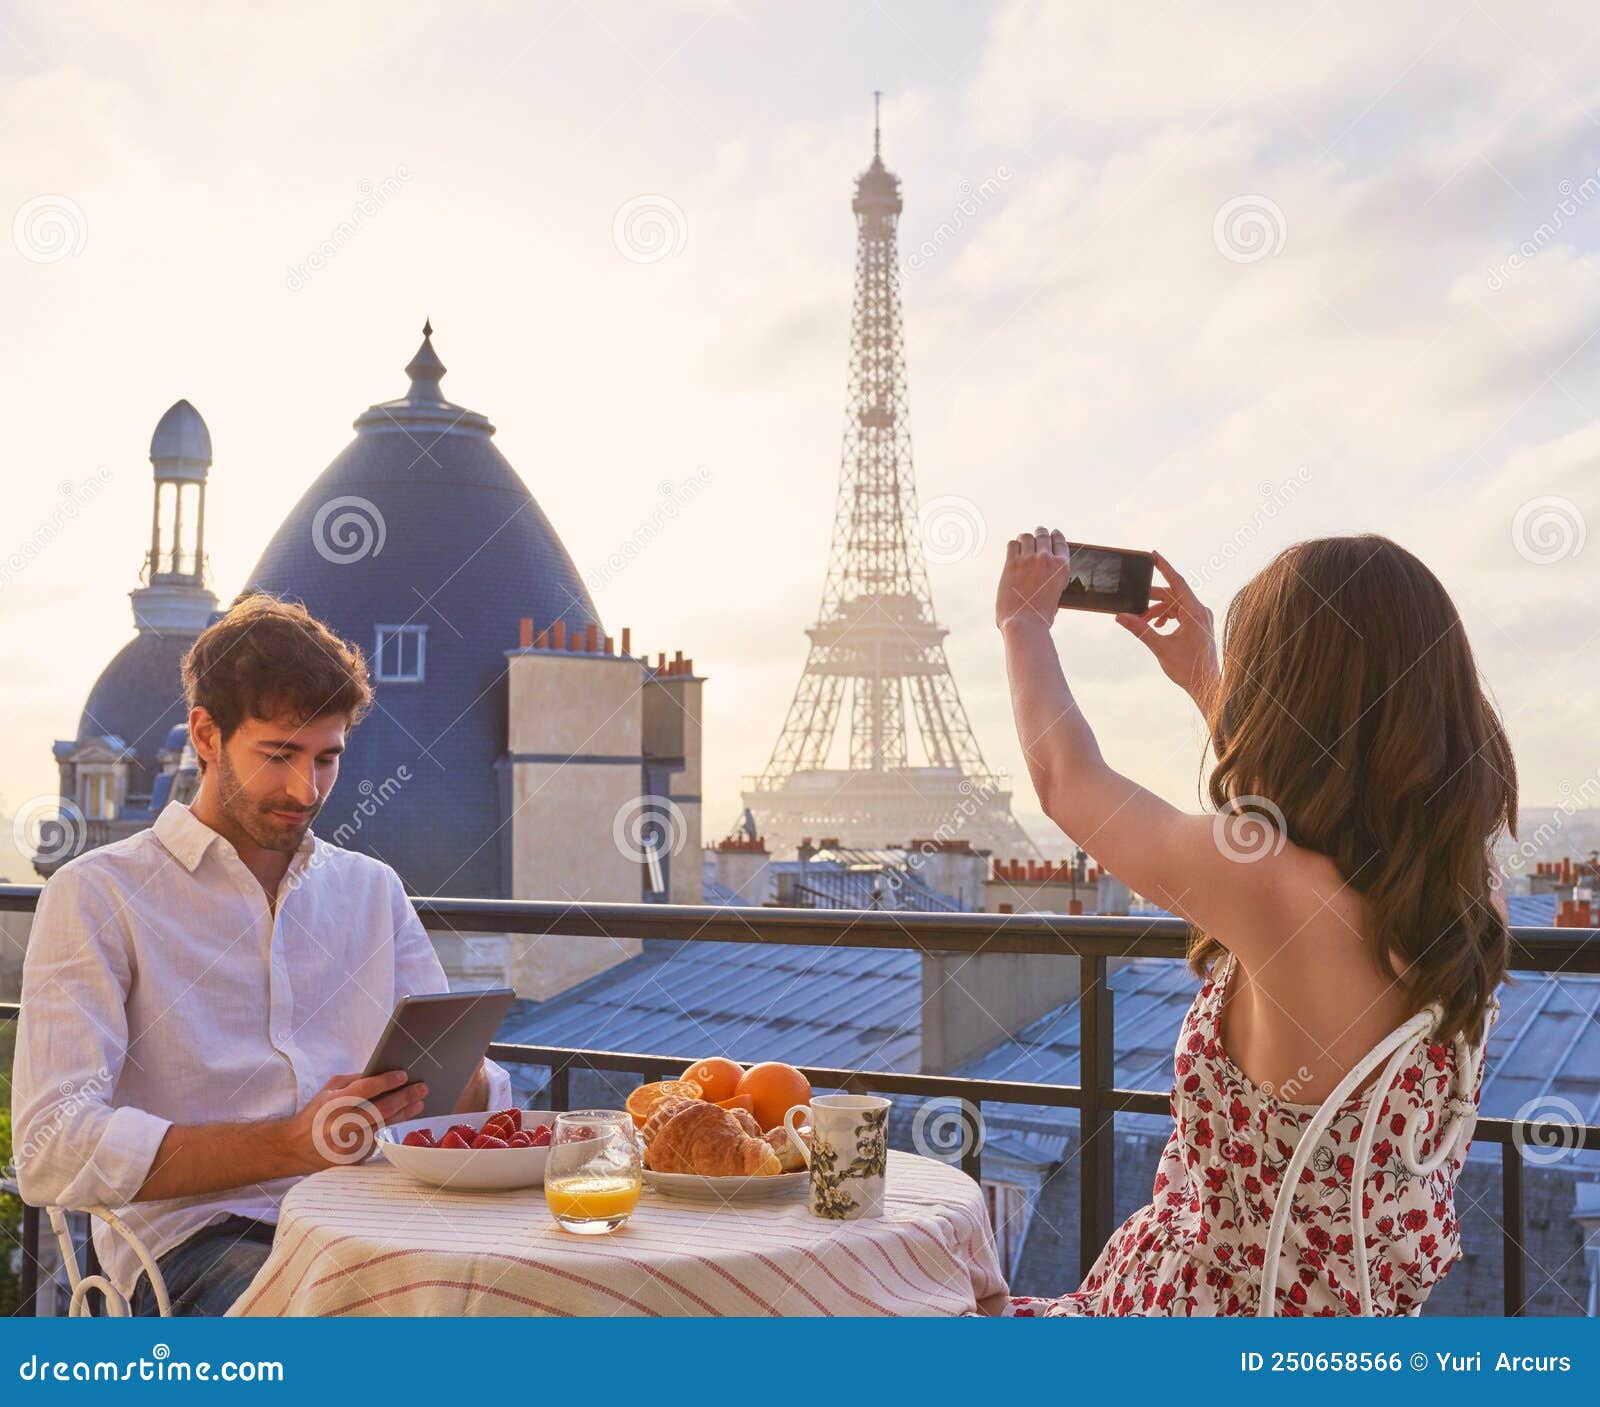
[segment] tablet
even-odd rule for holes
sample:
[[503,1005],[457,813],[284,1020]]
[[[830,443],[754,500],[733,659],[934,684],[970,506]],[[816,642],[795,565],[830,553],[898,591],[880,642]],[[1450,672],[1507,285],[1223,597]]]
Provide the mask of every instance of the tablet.
[[363,1074],[369,1076],[397,1069],[406,1070],[409,1083],[426,1082],[430,1088],[420,1117],[451,1113],[488,1049],[515,995],[510,988],[498,988],[471,992],[407,996],[398,1002]]

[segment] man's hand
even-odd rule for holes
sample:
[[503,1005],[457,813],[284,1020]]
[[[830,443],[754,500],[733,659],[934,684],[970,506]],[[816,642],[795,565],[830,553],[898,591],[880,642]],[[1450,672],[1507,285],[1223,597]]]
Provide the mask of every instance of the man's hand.
[[[1142,615],[1119,613],[1116,621],[1147,645],[1167,677],[1186,691],[1204,713],[1209,709],[1220,675],[1211,614],[1186,581],[1159,552],[1152,555],[1166,582],[1152,590],[1150,607]],[[1176,620],[1177,628],[1169,633],[1161,633],[1159,627]]]
[[1047,530],[1041,526],[1033,534],[1024,533],[1009,542],[996,598],[996,625],[1003,630],[1016,623],[1042,624],[1047,632],[1053,624],[1070,571],[1070,559],[1064,534],[1059,530]]
[[304,1172],[362,1161],[375,1148],[378,1127],[421,1117],[428,1087],[421,1082],[407,1086],[405,1070],[394,1070],[373,1076],[341,1075],[333,1077],[288,1123],[288,1140],[295,1157],[304,1160]]
[[378,1126],[419,1117],[428,1088],[421,1083],[405,1088],[405,1071],[388,1071],[372,1077],[345,1075],[333,1077],[296,1115],[281,1119],[200,1125],[174,1125],[167,1130],[136,1202],[192,1196],[316,1172],[328,1167],[359,1162],[373,1151]]

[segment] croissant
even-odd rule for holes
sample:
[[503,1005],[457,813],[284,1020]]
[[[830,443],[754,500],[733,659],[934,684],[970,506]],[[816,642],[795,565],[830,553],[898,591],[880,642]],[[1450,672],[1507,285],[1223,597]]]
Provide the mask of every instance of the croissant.
[[[781,1171],[786,1172],[800,1171],[806,1167],[804,1156],[796,1144],[794,1136],[787,1127],[780,1126],[769,1131],[764,1135],[764,1139],[773,1149],[779,1160]],[[809,1143],[809,1129],[803,1129],[800,1136]]]
[[780,1172],[779,1158],[761,1137],[748,1134],[732,1112],[698,1100],[674,1112],[654,1131],[645,1156],[646,1165],[653,1171],[663,1173],[687,1173],[705,1176],[774,1176]]
[[678,1112],[687,1107],[700,1101],[681,1095],[673,1095],[661,1100],[655,1107],[650,1116],[642,1127],[640,1135],[642,1145],[647,1149],[659,1129]]

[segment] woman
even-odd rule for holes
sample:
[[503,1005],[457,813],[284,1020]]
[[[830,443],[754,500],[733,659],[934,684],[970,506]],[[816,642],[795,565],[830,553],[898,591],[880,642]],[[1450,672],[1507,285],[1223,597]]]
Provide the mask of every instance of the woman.
[[1042,809],[1107,871],[1194,926],[1190,960],[1204,982],[1177,1040],[1173,1132],[1159,1164],[1151,1200],[1111,1238],[1080,1290],[1059,1299],[1013,1299],[1012,1314],[1256,1314],[1273,1210],[1284,1173],[1318,1106],[1384,1036],[1421,1011],[1431,1014],[1387,1091],[1353,1208],[1357,1147],[1372,1080],[1343,1102],[1300,1170],[1275,1281],[1279,1314],[1362,1312],[1360,1257],[1368,1264],[1373,1313],[1402,1313],[1419,1305],[1461,1252],[1453,1194],[1482,1072],[1478,1060],[1506,968],[1508,935],[1490,844],[1516,817],[1515,771],[1505,732],[1483,691],[1458,613],[1437,578],[1413,555],[1381,536],[1329,537],[1292,546],[1243,588],[1230,606],[1219,667],[1209,611],[1158,553],[1163,578],[1145,615],[1117,617],[1204,713],[1216,762],[1207,786],[1216,815],[1184,814],[1108,765],[1068,686],[1050,634],[1070,565],[1064,535],[1040,529],[1011,541],[996,598],[1018,733]]

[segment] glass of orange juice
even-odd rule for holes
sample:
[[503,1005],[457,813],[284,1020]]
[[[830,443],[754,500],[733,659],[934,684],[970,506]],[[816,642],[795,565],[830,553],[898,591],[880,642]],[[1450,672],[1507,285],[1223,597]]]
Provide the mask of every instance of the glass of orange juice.
[[625,1224],[638,1203],[642,1185],[642,1162],[637,1130],[631,1115],[624,1111],[588,1110],[558,1114],[546,1166],[545,1189],[547,1204],[558,1226],[579,1234],[606,1234]]

